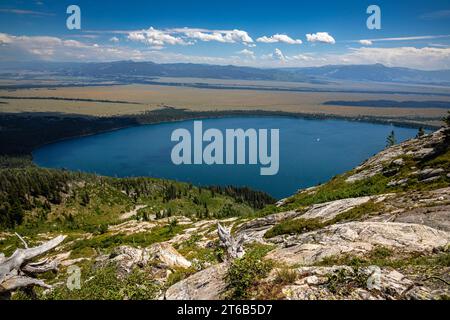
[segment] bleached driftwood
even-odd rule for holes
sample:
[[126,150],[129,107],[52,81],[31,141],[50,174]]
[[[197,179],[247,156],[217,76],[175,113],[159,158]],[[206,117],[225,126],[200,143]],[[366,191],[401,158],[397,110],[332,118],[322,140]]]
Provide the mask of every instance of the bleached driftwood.
[[244,256],[245,252],[243,245],[244,240],[246,239],[243,237],[238,238],[240,239],[236,239],[232,236],[230,231],[225,228],[219,223],[218,224],[218,233],[221,243],[227,250],[227,255],[230,260],[236,259],[240,258]]
[[18,235],[17,235],[22,242],[24,243],[25,249],[18,248],[11,256],[7,258],[2,254],[0,254],[0,294],[4,295],[4,294],[21,288],[39,286],[46,288],[51,288],[41,280],[33,278],[33,275],[52,270],[57,270],[58,261],[48,261],[47,259],[33,263],[31,260],[57,247],[66,237],[66,236],[61,235],[38,246],[29,248],[24,239]]

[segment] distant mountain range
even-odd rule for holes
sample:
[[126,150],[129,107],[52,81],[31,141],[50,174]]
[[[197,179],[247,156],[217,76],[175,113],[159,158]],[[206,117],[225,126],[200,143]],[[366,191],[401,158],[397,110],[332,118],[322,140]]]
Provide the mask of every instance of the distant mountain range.
[[381,64],[375,64],[373,65],[340,65],[306,68],[290,69],[296,72],[298,72],[306,76],[316,77],[328,79],[334,79],[356,81],[392,82],[417,83],[443,83],[450,84],[450,70],[426,71],[406,68],[392,67],[387,67]]
[[0,62],[1,70],[0,76],[4,77],[8,73],[27,72],[41,72],[64,76],[76,76],[109,79],[144,77],[186,77],[220,79],[249,80],[289,81],[298,82],[323,82],[339,80],[353,81],[386,82],[428,84],[450,85],[450,70],[426,71],[406,68],[388,67],[381,64],[367,65],[342,65],[302,68],[287,68],[267,69],[247,67],[198,64],[185,63],[159,64],[152,62],[119,61],[115,62],[93,63],[22,62],[18,63],[12,63]]

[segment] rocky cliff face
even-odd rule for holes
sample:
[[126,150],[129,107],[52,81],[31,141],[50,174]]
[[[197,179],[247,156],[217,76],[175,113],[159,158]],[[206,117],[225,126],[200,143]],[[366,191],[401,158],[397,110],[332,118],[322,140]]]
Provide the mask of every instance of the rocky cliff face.
[[[333,179],[325,184],[304,190],[263,210],[258,217],[215,220],[209,219],[194,221],[185,217],[178,217],[177,233],[165,241],[160,241],[147,247],[131,246],[117,246],[112,252],[73,257],[65,251],[75,247],[70,243],[65,243],[58,253],[48,255],[49,260],[59,260],[64,267],[86,260],[93,262],[94,269],[99,270],[115,266],[118,279],[124,279],[137,270],[158,287],[150,297],[164,299],[209,299],[236,298],[285,299],[441,299],[450,297],[450,170],[449,129],[441,129],[435,133],[394,146],[381,152],[351,171]],[[130,237],[160,230],[169,219],[148,221],[119,221],[108,229],[101,240],[118,239],[122,234]],[[243,245],[246,253],[243,258],[227,259],[225,254],[234,251],[221,247],[217,228],[218,222],[226,227],[220,231],[231,230],[232,238],[228,239],[228,243]],[[42,293],[44,298],[59,287],[55,283],[55,288]],[[84,234],[86,241],[93,237],[89,234]],[[84,281],[93,281],[97,274]],[[145,286],[145,280],[138,287]]]

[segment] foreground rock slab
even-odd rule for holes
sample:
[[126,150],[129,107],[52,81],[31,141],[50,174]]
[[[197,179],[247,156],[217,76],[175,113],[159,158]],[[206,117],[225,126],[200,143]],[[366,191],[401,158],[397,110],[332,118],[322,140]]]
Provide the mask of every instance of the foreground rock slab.
[[229,266],[225,263],[221,263],[210,267],[195,274],[175,284],[168,289],[165,294],[165,299],[170,300],[216,300],[221,299],[221,295],[225,292],[227,286],[224,279]]
[[303,267],[296,270],[298,278],[293,284],[285,286],[282,291],[286,299],[291,300],[350,300],[366,300],[425,299],[438,299],[447,292],[438,290],[434,290],[413,281],[401,273],[391,268],[383,269],[374,266],[355,269],[347,266],[334,266],[332,267]]
[[281,246],[268,254],[267,258],[284,263],[288,265],[293,265],[297,264],[308,265],[318,262],[325,258],[342,254],[351,254],[360,255],[371,251],[378,246],[387,247],[394,250],[399,250],[405,252],[430,252],[434,249],[443,248],[450,242],[450,237],[449,233],[431,228],[423,225],[402,223],[366,222],[352,222],[348,223],[335,225],[316,231],[298,235],[290,236],[280,236],[270,240],[275,243]]

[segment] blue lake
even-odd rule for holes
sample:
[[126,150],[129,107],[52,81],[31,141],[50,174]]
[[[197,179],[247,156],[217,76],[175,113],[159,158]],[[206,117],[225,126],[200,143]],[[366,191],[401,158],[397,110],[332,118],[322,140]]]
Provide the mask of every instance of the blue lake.
[[171,160],[172,147],[177,143],[171,141],[171,134],[175,129],[185,128],[193,132],[193,120],[141,126],[91,136],[72,139],[44,146],[36,150],[33,154],[35,163],[43,167],[76,170],[110,176],[124,177],[147,176],[190,182],[197,185],[227,185],[246,186],[267,192],[278,199],[291,195],[301,188],[309,187],[328,180],[332,177],[353,168],[369,157],[385,148],[387,134],[394,130],[398,142],[414,137],[418,133],[416,129],[369,123],[338,120],[309,120],[298,118],[276,117],[241,117],[203,120],[203,130],[210,128],[220,129],[224,134],[226,129],[279,129],[280,138],[279,169],[278,174],[273,176],[260,176],[260,165],[174,165]]

